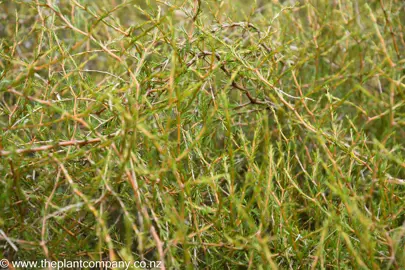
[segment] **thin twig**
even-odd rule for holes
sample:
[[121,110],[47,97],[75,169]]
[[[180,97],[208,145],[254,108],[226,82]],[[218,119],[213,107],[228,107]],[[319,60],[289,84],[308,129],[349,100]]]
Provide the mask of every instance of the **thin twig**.
[[[0,150],[0,156],[7,156],[13,154],[25,154],[29,153],[45,151],[61,147],[72,146],[84,146],[90,144],[98,143],[103,141],[105,139],[103,138],[92,138],[94,139],[82,140],[73,140],[57,142],[56,144],[39,146],[37,147],[19,149],[10,151]],[[117,134],[111,134],[113,135],[109,135],[106,137],[113,137]]]

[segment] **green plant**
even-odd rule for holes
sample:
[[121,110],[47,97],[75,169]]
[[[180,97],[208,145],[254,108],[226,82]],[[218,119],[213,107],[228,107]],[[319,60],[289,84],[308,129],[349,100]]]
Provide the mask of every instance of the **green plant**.
[[405,7],[402,1],[248,1],[84,1],[15,1],[2,2],[0,25],[0,220],[2,256],[11,260],[62,259],[161,260],[166,268],[288,268],[339,269],[343,268],[398,269],[404,266],[405,200],[404,41]]

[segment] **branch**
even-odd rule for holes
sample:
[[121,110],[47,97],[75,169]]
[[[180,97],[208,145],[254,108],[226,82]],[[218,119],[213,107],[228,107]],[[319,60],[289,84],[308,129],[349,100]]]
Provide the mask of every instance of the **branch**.
[[[62,141],[52,145],[45,145],[36,147],[20,149],[9,151],[0,150],[0,156],[7,156],[13,154],[24,154],[38,152],[49,150],[61,147],[72,146],[85,146],[85,145],[98,143],[103,141],[103,138],[92,138],[94,139],[84,140],[76,140]],[[108,136],[106,137],[112,137],[116,135],[117,134],[113,134]]]
[[[251,104],[269,105],[268,102],[260,100],[252,96],[248,90],[236,82],[232,80],[231,86],[245,93],[246,96],[249,100]],[[214,54],[213,53],[208,51],[203,51],[203,52],[196,54],[194,58],[190,61],[187,63],[187,67],[189,67],[195,63],[198,58],[203,57],[210,55]],[[221,69],[227,76],[232,77],[231,75],[232,75],[230,71],[226,68],[225,63],[222,63],[221,68],[220,66]],[[215,57],[216,57],[218,61],[221,61],[221,56],[217,53],[215,53]]]

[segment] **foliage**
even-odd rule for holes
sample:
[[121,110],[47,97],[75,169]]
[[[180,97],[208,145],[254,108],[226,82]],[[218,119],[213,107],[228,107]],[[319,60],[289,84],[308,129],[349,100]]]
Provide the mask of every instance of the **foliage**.
[[165,1],[101,0],[19,1],[3,1],[0,22],[0,201],[1,255],[12,260],[53,259],[161,260],[167,268],[278,268],[285,269],[400,268],[405,265],[405,129],[404,38],[405,6],[403,1],[322,0],[282,1],[181,0]]

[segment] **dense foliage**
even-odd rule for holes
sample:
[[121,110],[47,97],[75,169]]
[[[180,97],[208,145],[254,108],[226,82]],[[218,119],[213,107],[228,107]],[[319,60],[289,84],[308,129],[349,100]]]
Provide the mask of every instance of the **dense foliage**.
[[104,0],[48,0],[14,1],[0,3],[0,255],[11,260],[62,259],[160,260],[166,268],[222,268],[339,269],[345,268],[398,269],[405,266],[405,40],[405,4],[402,0],[380,1],[346,0],[334,1],[312,0],[291,1],[177,0],[170,1]]

